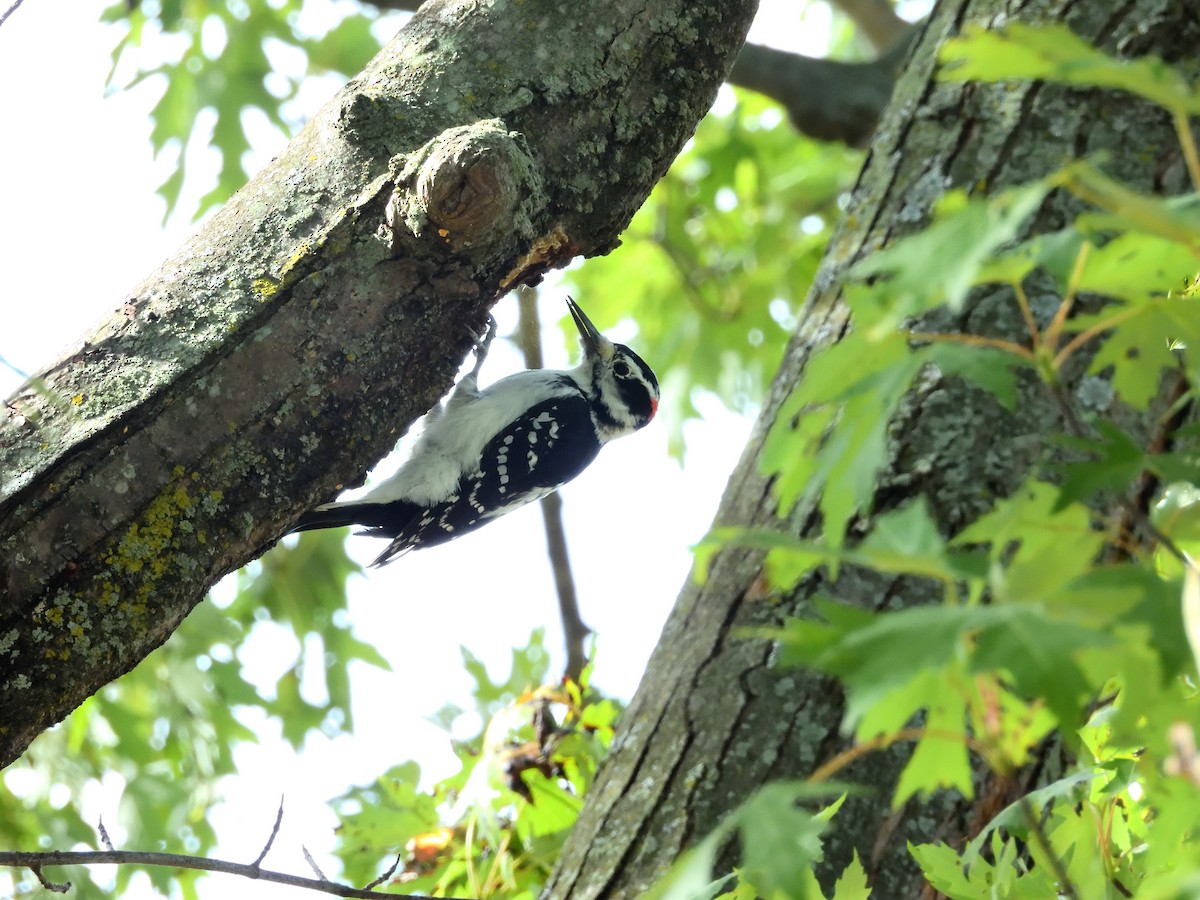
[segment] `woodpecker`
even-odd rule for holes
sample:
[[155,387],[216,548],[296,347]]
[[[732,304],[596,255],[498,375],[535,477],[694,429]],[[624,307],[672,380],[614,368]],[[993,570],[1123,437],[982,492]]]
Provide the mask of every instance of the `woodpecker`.
[[325,504],[302,517],[292,531],[353,525],[365,526],[361,534],[391,539],[387,547],[371,564],[378,567],[409,551],[445,543],[552,492],[585,470],[604,444],[642,428],[655,416],[660,394],[655,373],[631,348],[604,338],[570,296],[566,303],[578,330],[584,354],[581,365],[569,370],[528,370],[511,375],[482,390],[476,382],[496,329],[494,318],[476,344],[474,365],[443,405],[432,410],[410,456],[395,475],[358,500]]

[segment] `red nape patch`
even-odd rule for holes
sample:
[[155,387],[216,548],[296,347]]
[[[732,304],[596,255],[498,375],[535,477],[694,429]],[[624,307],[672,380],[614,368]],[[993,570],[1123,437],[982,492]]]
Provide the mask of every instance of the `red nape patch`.
[[653,419],[657,413],[658,405],[658,400],[651,398],[650,404],[651,406],[651,413],[650,418]]

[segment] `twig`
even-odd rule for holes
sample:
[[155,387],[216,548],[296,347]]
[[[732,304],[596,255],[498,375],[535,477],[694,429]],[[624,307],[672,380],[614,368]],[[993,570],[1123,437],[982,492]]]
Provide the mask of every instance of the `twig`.
[[115,849],[104,825],[101,817],[98,821],[98,832],[102,842],[107,850],[112,851]]
[[280,829],[282,820],[283,812],[284,798],[282,794],[276,817],[272,830],[263,848],[251,865],[252,867],[257,868],[266,856],[270,849]]
[[305,845],[301,845],[302,854],[305,860],[321,882],[327,883],[329,881],[319,867]]
[[8,8],[3,14],[0,14],[0,26],[2,26],[7,19],[15,12],[18,7],[22,4],[23,0],[14,0]]
[[[14,851],[0,851],[0,866],[28,868],[36,875],[44,887],[55,892],[64,892],[70,885],[55,885],[47,881],[40,872],[46,866],[116,864],[161,867],[216,872],[317,891],[330,895],[348,898],[388,898],[392,900],[416,900],[415,896],[361,889],[329,881],[322,876],[315,879],[262,869],[250,865],[173,853],[134,851],[44,851],[36,852]],[[305,856],[312,861],[306,849]]]
[[403,854],[399,853],[392,864],[387,870],[374,880],[365,886],[363,889],[369,891],[388,880],[397,869],[403,858]]
[[7,360],[4,356],[0,355],[0,366],[7,368],[23,379],[28,380],[30,377],[28,373],[19,367]]
[[[577,682],[587,662],[585,644],[591,630],[583,621],[580,614],[562,519],[562,500],[558,493],[551,493],[540,501],[547,544],[547,550],[554,577],[563,629],[567,660],[565,676]],[[544,367],[540,338],[540,325],[536,303],[536,291],[524,288],[519,295],[519,318],[518,333],[527,368],[535,369]]]
[[30,868],[41,885],[49,891],[57,893],[65,893],[72,887],[71,882],[56,883],[48,880],[44,875],[40,866],[31,866]]

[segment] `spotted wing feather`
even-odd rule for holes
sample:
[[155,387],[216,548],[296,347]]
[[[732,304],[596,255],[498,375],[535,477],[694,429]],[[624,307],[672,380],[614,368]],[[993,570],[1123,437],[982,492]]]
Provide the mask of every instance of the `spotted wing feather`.
[[550,399],[533,407],[502,430],[484,447],[479,466],[461,479],[455,492],[445,501],[429,507],[394,510],[408,518],[402,524],[394,514],[387,523],[374,523],[363,517],[356,522],[374,525],[366,533],[394,539],[373,564],[378,566],[411,549],[434,546],[474,530],[501,515],[542,497],[578,475],[595,457],[600,449],[587,400],[582,394]]

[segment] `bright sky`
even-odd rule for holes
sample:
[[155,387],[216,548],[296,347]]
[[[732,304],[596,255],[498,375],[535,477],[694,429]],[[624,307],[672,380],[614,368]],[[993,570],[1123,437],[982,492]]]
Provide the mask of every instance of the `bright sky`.
[[[0,112],[4,135],[0,143],[0,358],[29,372],[51,362],[179,244],[193,226],[177,219],[160,228],[164,205],[152,192],[170,171],[171,159],[152,159],[147,115],[159,91],[152,83],[104,100],[102,93],[115,33],[97,23],[105,0],[78,0],[70,5],[28,0],[0,30]],[[350,584],[350,612],[360,638],[375,641],[395,671],[353,667],[357,733],[349,738],[311,740],[302,755],[294,755],[271,723],[261,725],[262,743],[239,748],[240,777],[223,782],[211,819],[222,841],[216,856],[241,860],[253,859],[268,833],[280,794],[288,798],[284,823],[266,866],[308,875],[299,846],[305,844],[329,875],[337,872],[330,798],[404,760],[419,759],[428,776],[441,777],[454,770],[446,736],[423,719],[446,702],[468,703],[458,646],[466,646],[503,677],[512,647],[526,644],[531,629],[544,624],[554,673],[564,666],[555,594],[545,555],[540,510],[530,506],[450,545],[416,553]],[[608,447],[588,471],[563,491],[568,539],[584,619],[599,637],[596,685],[628,700],[691,563],[688,547],[704,535],[751,424],[709,401],[704,421],[688,424],[686,468],[669,459],[661,423]],[[257,630],[239,654],[251,677],[270,684],[296,660],[297,646],[287,630],[267,624]],[[103,818],[119,847],[119,783],[109,783],[81,799],[87,818]],[[765,43],[795,30],[795,5],[779,0],[772,21],[758,23],[754,37]],[[513,347],[497,340],[480,379],[485,384],[522,367]],[[813,7],[804,30],[820,47],[829,26],[822,7]],[[191,160],[193,196],[209,189],[202,146]],[[568,359],[553,332],[545,340],[548,366],[574,364],[578,350]],[[381,548],[371,538],[351,538],[350,552],[365,565]],[[549,326],[564,313],[560,296],[545,291],[541,318]],[[509,297],[496,307],[502,335],[515,326],[515,302]],[[263,163],[284,141],[267,133],[254,150]],[[0,365],[0,393],[8,394],[23,379]],[[259,884],[255,898],[296,897],[295,891]],[[227,880],[209,879],[204,896],[215,897]],[[317,104],[335,89],[321,84]],[[125,898],[151,896],[147,890],[130,890]],[[11,889],[0,872],[0,895]],[[319,679],[305,688],[320,693]]]

